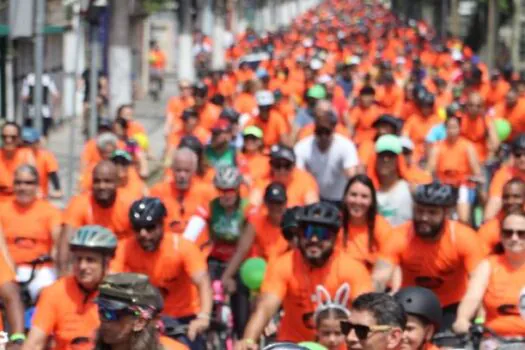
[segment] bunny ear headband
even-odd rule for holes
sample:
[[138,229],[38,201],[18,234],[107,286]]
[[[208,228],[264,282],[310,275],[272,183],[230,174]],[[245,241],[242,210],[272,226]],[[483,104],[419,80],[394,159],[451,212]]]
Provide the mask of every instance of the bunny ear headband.
[[350,291],[350,287],[348,283],[345,283],[340,286],[336,292],[333,302],[329,293],[325,287],[321,285],[317,285],[316,290],[316,299],[318,304],[313,317],[315,323],[317,323],[317,319],[319,314],[325,310],[330,309],[338,309],[344,312],[348,316],[350,315],[350,311],[347,308],[347,303],[349,299]]

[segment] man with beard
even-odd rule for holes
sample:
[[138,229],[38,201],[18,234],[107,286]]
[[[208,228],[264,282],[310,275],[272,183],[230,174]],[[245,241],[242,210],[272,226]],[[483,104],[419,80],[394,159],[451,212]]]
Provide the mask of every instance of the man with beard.
[[317,304],[316,295],[317,286],[323,286],[333,298],[338,288],[346,282],[350,285],[351,293],[349,302],[363,293],[370,291],[371,287],[370,277],[365,266],[347,256],[334,252],[334,246],[341,223],[340,211],[334,205],[324,202],[298,208],[296,218],[299,225],[297,241],[297,247],[270,261],[261,290],[260,300],[246,327],[243,339],[236,344],[236,350],[257,349],[258,339],[271,318],[282,306],[285,315],[281,322],[278,337],[279,342],[285,340],[295,342],[315,339],[313,321],[313,315]]
[[164,232],[164,221],[167,215],[166,208],[159,198],[145,197],[134,202],[130,208],[129,215],[135,236],[127,238],[119,243],[115,258],[112,262],[111,268],[112,272],[133,272],[147,275],[153,285],[161,290],[165,300],[164,315],[175,318],[180,324],[189,324],[187,339],[180,339],[192,349],[204,349],[203,339],[197,336],[208,328],[210,319],[212,304],[212,291],[205,258],[202,252],[192,243],[175,234]]
[[391,233],[397,238],[380,248],[377,261],[372,275],[375,287],[379,291],[384,291],[396,267],[401,267],[403,277],[402,287],[412,286],[416,285],[431,289],[438,297],[443,308],[443,321],[441,325],[442,330],[449,330],[454,321],[458,305],[466,290],[469,275],[477,266],[484,257],[484,251],[475,232],[471,228],[453,220],[448,219],[448,211],[457,201],[457,192],[450,186],[435,182],[430,184],[418,186],[414,194],[413,220],[408,222],[397,228]]
[[64,214],[64,226],[58,242],[57,267],[60,274],[67,272],[69,254],[68,243],[73,234],[78,227],[86,225],[99,225],[111,230],[120,239],[131,233],[131,226],[128,217],[129,208],[134,199],[122,191],[117,191],[118,183],[118,174],[116,166],[110,161],[100,161],[94,169],[92,175],[92,186],[90,192],[83,193],[73,198],[70,202]]

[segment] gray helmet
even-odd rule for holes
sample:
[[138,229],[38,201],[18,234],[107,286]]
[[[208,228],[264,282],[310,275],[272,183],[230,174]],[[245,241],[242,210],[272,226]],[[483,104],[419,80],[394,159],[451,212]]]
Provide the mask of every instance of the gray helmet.
[[417,186],[415,192],[413,196],[414,200],[417,204],[447,208],[455,205],[457,201],[457,189],[451,186],[446,184],[442,184],[438,182],[433,182],[433,183],[422,185]]
[[214,177],[214,185],[219,189],[238,189],[242,181],[242,177],[239,171],[236,167],[232,166],[221,166],[216,169],[216,173]]
[[98,225],[87,225],[79,228],[72,237],[69,242],[69,246],[71,250],[75,250],[79,249],[97,251],[107,255],[114,255],[117,245],[117,238],[110,230]]

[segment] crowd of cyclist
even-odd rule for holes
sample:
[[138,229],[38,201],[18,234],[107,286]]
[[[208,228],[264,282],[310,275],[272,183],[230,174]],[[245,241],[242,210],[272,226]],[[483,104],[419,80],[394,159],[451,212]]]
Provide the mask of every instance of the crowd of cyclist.
[[[208,349],[207,333],[212,332],[215,322],[212,281],[221,281],[233,314],[232,334],[235,350],[258,349],[262,338],[277,340],[274,350],[299,349],[300,342],[316,342],[330,350],[431,350],[439,347],[431,342],[435,333],[470,334],[473,323],[482,323],[501,337],[525,336],[525,311],[525,115],[525,77],[510,70],[490,71],[470,49],[454,38],[440,39],[424,22],[402,21],[380,4],[356,1],[329,0],[294,20],[289,28],[260,36],[248,28],[227,52],[228,64],[225,71],[213,72],[198,82],[179,81],[179,95],[171,98],[166,109],[164,178],[148,189],[148,141],[143,127],[133,119],[133,105],[122,106],[114,120],[100,120],[98,136],[85,142],[78,193],[61,212],[47,200],[61,194],[57,160],[40,145],[37,131],[8,122],[1,127],[0,176],[0,294],[10,349]],[[241,265],[251,257],[261,257],[268,263],[260,289],[252,291],[240,276]],[[35,313],[25,312],[17,283],[28,280],[27,291]],[[168,325],[183,327],[176,337],[169,338]],[[48,255],[53,257],[35,268],[33,261]]]

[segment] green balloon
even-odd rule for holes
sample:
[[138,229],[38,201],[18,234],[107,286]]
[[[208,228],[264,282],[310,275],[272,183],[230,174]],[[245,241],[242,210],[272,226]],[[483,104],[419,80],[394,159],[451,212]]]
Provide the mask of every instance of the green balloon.
[[507,120],[503,119],[496,119],[495,122],[495,127],[498,137],[500,141],[505,141],[510,136],[512,129],[511,125]]
[[258,257],[248,259],[243,263],[240,269],[240,275],[241,279],[245,286],[251,290],[258,290],[260,287],[264,278],[266,270],[266,261],[263,259]]
[[297,345],[299,345],[307,349],[312,350],[327,350],[327,348],[315,342],[302,342]]

